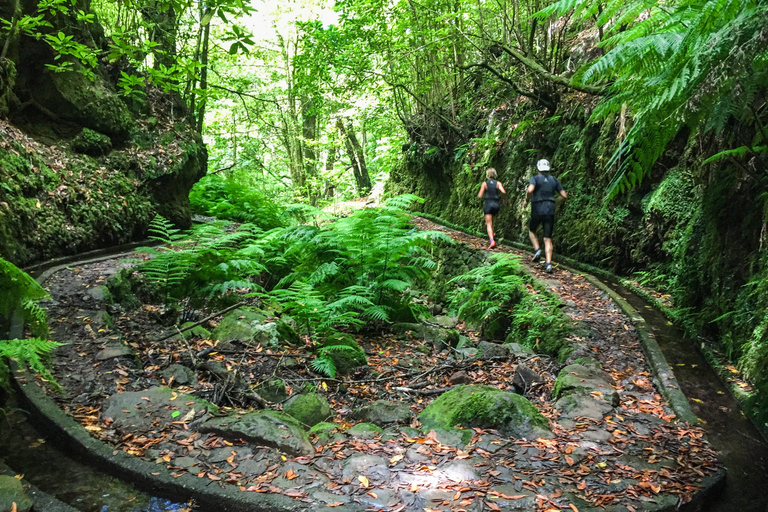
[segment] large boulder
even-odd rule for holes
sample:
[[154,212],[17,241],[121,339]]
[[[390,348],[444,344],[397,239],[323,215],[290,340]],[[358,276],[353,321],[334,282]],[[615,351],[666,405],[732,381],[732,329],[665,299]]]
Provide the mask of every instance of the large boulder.
[[356,410],[352,414],[352,418],[380,426],[385,426],[394,423],[399,423],[410,424],[411,420],[411,411],[408,405],[402,402],[398,402],[386,400],[378,400],[368,405]]
[[522,396],[485,385],[461,385],[442,394],[419,415],[423,430],[428,431],[434,428],[452,429],[456,424],[468,428],[490,428],[498,430],[502,434],[517,437],[550,437],[551,433],[548,428],[548,420],[540,414],[534,405]]
[[206,413],[218,413],[218,408],[213,404],[196,396],[177,392],[167,387],[155,387],[143,391],[118,393],[111,395],[104,403],[102,417],[111,418],[113,426],[118,429],[128,431],[139,431],[160,430],[168,426],[171,422],[184,420],[190,422],[201,417]]
[[230,439],[241,439],[254,444],[272,447],[291,455],[314,455],[314,450],[309,440],[307,433],[296,419],[282,412],[267,410],[261,410],[247,413],[242,416],[235,414],[228,417],[211,419],[202,424],[198,430],[203,433],[212,433]]
[[334,414],[327,400],[321,395],[314,393],[295,395],[286,403],[283,409],[284,412],[308,427],[311,427],[332,417]]

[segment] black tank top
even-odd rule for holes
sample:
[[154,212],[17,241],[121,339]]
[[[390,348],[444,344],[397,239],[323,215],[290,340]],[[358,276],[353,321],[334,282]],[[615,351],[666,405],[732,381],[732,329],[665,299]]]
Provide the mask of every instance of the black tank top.
[[486,180],[486,184],[487,188],[484,194],[484,200],[489,200],[498,201],[498,197],[497,180]]

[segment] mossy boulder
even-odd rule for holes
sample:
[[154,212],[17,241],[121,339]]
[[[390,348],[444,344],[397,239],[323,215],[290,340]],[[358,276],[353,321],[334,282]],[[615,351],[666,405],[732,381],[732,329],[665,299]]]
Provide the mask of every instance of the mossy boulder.
[[211,335],[212,339],[223,342],[240,341],[253,341],[259,331],[258,327],[266,320],[267,316],[258,309],[249,307],[238,308],[224,315],[218,326],[212,331]]
[[247,413],[243,415],[234,414],[228,417],[209,420],[202,424],[198,430],[203,433],[213,433],[232,440],[241,439],[254,444],[273,447],[291,455],[313,455],[315,452],[309,440],[307,433],[296,419],[282,412],[269,410],[262,410]]
[[327,400],[321,395],[314,393],[295,395],[284,406],[283,411],[300,422],[304,425],[311,427],[332,417],[334,414]]
[[347,434],[352,436],[358,438],[372,439],[382,434],[383,429],[376,425],[372,423],[362,422],[364,423],[359,423],[350,428],[346,432]]
[[434,428],[451,429],[458,425],[467,428],[490,428],[498,430],[502,434],[517,437],[534,437],[549,436],[548,421],[536,408],[532,403],[522,396],[485,385],[461,385],[444,393],[426,407],[419,417],[423,431],[427,432]]
[[315,436],[318,442],[323,443],[334,442],[338,440],[342,440],[347,437],[337,429],[340,427],[337,424],[328,422],[320,422],[312,427],[309,431],[309,436]]
[[615,408],[619,403],[619,396],[612,384],[613,380],[609,374],[601,369],[599,363],[593,360],[587,359],[581,361],[587,364],[574,364],[564,367],[558,375],[553,388],[553,397],[557,398],[576,393],[592,396],[605,401]]
[[109,137],[96,131],[85,128],[72,140],[72,149],[79,153],[97,157],[104,155],[110,152],[112,148],[112,143]]

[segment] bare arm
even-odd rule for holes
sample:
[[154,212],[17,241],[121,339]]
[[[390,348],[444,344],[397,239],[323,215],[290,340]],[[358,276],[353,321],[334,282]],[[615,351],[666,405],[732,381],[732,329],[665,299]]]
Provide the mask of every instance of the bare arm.
[[506,195],[506,192],[504,188],[501,183],[497,181],[497,187],[500,192]]
[[529,184],[526,190],[526,198],[528,201],[533,193],[534,193],[535,189],[535,185],[533,184]]
[[487,188],[487,186],[486,182],[483,182],[480,188],[480,190],[478,194],[478,198],[482,198]]

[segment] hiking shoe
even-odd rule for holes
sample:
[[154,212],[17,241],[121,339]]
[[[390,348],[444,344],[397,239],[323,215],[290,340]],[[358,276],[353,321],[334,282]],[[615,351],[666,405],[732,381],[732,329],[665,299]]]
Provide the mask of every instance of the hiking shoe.
[[550,274],[553,272],[552,265],[551,263],[547,263],[545,267],[545,272]]
[[539,249],[533,254],[532,259],[533,262],[538,262],[541,257],[541,249]]

